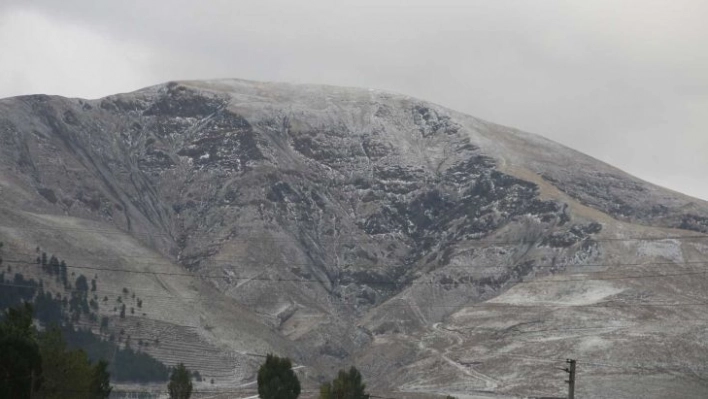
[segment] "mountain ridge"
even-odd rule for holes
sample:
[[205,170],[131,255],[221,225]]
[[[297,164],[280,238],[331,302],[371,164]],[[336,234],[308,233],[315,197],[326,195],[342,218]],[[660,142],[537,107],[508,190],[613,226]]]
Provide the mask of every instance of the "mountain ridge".
[[[0,194],[5,215],[0,236],[18,256],[36,245],[50,248],[71,262],[73,251],[103,265],[101,251],[115,257],[114,267],[149,271],[159,266],[132,262],[130,253],[152,253],[166,270],[187,271],[192,277],[129,279],[143,289],[187,300],[186,292],[211,293],[195,314],[170,307],[182,320],[190,320],[207,344],[234,351],[238,373],[212,366],[226,387],[242,384],[252,377],[254,363],[239,335],[259,337],[257,347],[285,352],[307,367],[304,378],[313,383],[327,378],[329,371],[353,362],[360,366],[374,388],[423,393],[486,391],[521,396],[563,387],[547,372],[524,363],[512,372],[509,353],[529,357],[611,356],[597,350],[614,348],[620,356],[634,333],[617,326],[616,319],[643,330],[685,321],[684,331],[661,345],[690,348],[696,356],[707,351],[698,339],[702,317],[682,309],[672,314],[657,311],[644,321],[641,308],[612,308],[615,303],[642,305],[651,296],[679,302],[685,295],[701,297],[704,278],[670,274],[675,268],[689,269],[708,255],[700,239],[708,227],[708,203],[659,188],[552,141],[471,117],[412,97],[362,89],[220,80],[173,82],[94,100],[28,96],[0,100]],[[552,331],[570,321],[590,332],[590,340],[562,333],[528,341],[511,326],[531,323]],[[99,250],[87,231],[66,230],[77,223],[104,226],[93,234],[120,234],[132,243]],[[669,274],[666,286],[644,280],[592,280],[598,276],[613,277],[619,270],[639,274]],[[22,228],[44,217],[59,231],[75,236],[72,241]],[[665,376],[660,374],[639,384],[622,387],[634,393],[643,385],[656,386]],[[587,377],[618,386],[608,373],[592,372]],[[485,328],[469,336],[452,331],[476,326]],[[585,320],[609,326],[594,335]],[[118,287],[128,279],[105,274]],[[148,317],[170,323],[168,316],[157,313]],[[551,284],[547,290],[534,290],[533,283]],[[228,315],[238,307],[242,321]],[[568,309],[556,310],[559,301],[568,303]],[[521,311],[531,305],[537,317]],[[570,273],[582,281],[563,281]],[[601,387],[585,387],[599,396]],[[690,373],[680,377],[694,384]]]

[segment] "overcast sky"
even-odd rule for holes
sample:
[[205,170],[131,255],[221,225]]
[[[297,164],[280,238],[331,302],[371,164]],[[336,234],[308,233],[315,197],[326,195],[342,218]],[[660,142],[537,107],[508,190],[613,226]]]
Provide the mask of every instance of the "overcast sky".
[[391,90],[432,101],[482,118],[542,135],[589,154],[647,180],[708,200],[708,1],[702,0],[557,0],[456,0],[354,0],[252,0],[134,0],[112,1],[86,0],[1,0],[0,5],[0,97],[34,93],[44,93],[93,98],[177,79],[203,79],[229,77],[257,80],[336,84]]

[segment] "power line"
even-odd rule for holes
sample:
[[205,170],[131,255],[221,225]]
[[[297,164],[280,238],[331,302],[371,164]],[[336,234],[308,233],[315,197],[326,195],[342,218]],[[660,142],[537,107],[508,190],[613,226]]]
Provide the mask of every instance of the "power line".
[[[418,308],[433,309],[455,309],[475,307],[476,308],[512,308],[531,309],[535,308],[546,309],[568,309],[602,307],[678,307],[703,306],[708,305],[708,302],[703,302],[667,303],[663,302],[647,303],[629,303],[625,301],[615,300],[609,300],[591,304],[571,305],[566,304],[562,305],[542,302],[528,302],[521,304],[494,302],[484,302],[471,304],[449,305],[413,305]],[[342,306],[354,306],[359,304],[355,302],[337,301],[328,302],[318,301],[296,301],[290,300],[292,305],[315,306],[327,305]],[[234,303],[238,305],[281,305],[286,301],[267,301],[251,300],[249,301],[234,299]],[[412,305],[407,304],[398,305],[388,302],[384,302],[376,306],[381,307],[408,308]],[[401,298],[393,298],[388,301],[404,300]],[[168,297],[170,298],[183,299],[179,297]],[[37,288],[30,286],[25,286],[28,288]]]
[[[625,263],[588,263],[584,264],[562,263],[556,263],[548,265],[535,265],[534,268],[590,267],[617,267],[636,266],[659,265],[675,265],[706,264],[708,261],[668,261],[666,262],[647,262]],[[146,266],[151,265],[155,265],[162,266],[176,262],[164,256],[143,256],[131,255],[108,257],[98,254],[92,257],[80,257],[72,256],[72,260],[96,261],[98,258],[101,262],[112,261],[126,261],[126,259],[153,259],[162,260],[162,262],[129,262],[132,264],[137,264]],[[433,265],[423,264],[418,266],[436,266],[447,269],[454,268],[478,268],[483,269],[498,268],[502,269],[511,267],[514,265],[486,265],[469,263],[465,264]],[[340,266],[359,267],[370,267],[374,266],[395,268],[398,267],[410,267],[416,265],[403,263],[399,264],[369,264],[345,263]],[[224,258],[212,257],[207,259],[212,262],[232,262],[239,260],[253,263],[253,256],[231,256]],[[296,262],[288,261],[286,265],[293,266],[310,266],[317,264],[314,262]],[[233,267],[233,263],[227,263],[219,265],[208,265],[200,266],[200,269],[211,268],[216,268]],[[35,256],[32,254],[27,254],[27,256]],[[281,263],[281,261],[276,261],[273,263]]]
[[[129,270],[121,268],[112,268],[89,266],[82,266],[66,264],[67,268],[97,271],[141,274],[145,275],[212,278],[222,278],[240,281],[267,281],[271,282],[322,283],[323,281],[318,279],[270,277],[239,277],[222,274],[217,275],[139,270]],[[564,274],[564,276],[574,275],[605,274],[607,277],[594,277],[578,279],[557,279],[542,281],[521,282],[518,284],[550,284],[577,281],[594,281],[672,277],[708,274],[708,268],[704,271],[698,271],[675,273],[662,273],[627,276],[616,276],[608,275],[608,271],[572,273]],[[377,279],[358,279],[359,284],[404,286],[411,285],[441,285],[445,286],[475,284],[473,280],[466,282],[458,281],[446,282],[424,281],[400,282]],[[614,265],[619,267],[625,266],[675,265],[679,266],[690,265],[708,265],[708,261],[695,261],[697,262],[669,263],[665,262],[647,263],[607,264],[606,266]],[[12,259],[4,259],[3,262],[38,267],[45,266],[35,262]],[[600,267],[602,264],[594,264],[593,267]],[[580,267],[582,265],[573,265]]]
[[[581,264],[559,263],[539,265],[533,265],[534,268],[543,268],[604,267],[627,267],[657,265],[693,265],[708,264],[708,261],[686,261],[646,262],[624,263],[593,263]],[[137,256],[113,257],[104,257],[97,255],[94,257],[79,257],[71,256],[73,260],[95,261],[98,259],[103,262],[108,260],[117,261],[124,261],[127,259],[163,259],[163,262],[129,262],[133,264],[145,266],[154,265],[161,266],[174,263],[165,257],[149,257]],[[492,265],[474,264],[469,264],[462,264],[440,265],[438,267],[447,269],[466,268],[492,269],[490,268],[507,269],[516,265],[500,265],[496,264]],[[416,264],[358,264],[347,263],[340,266],[344,266],[360,268],[377,266],[376,267],[398,268],[403,267],[412,267]],[[241,260],[247,263],[254,263],[252,257],[240,256],[225,258],[209,258],[208,261],[230,262]],[[313,262],[306,262],[302,263],[289,261],[285,263],[289,266],[328,266],[326,265],[318,265]],[[233,263],[226,263],[224,264],[199,266],[200,269],[221,268],[234,267]],[[438,265],[422,264],[421,266],[436,266]],[[281,261],[276,261],[275,263],[281,263]],[[27,254],[29,257],[34,255]]]
[[579,364],[592,367],[635,370],[639,370],[659,372],[672,371],[680,371],[700,369],[701,370],[708,370],[708,367],[695,367],[687,365],[675,364],[656,364],[651,366],[643,365],[633,365],[604,363],[589,361],[578,361]]

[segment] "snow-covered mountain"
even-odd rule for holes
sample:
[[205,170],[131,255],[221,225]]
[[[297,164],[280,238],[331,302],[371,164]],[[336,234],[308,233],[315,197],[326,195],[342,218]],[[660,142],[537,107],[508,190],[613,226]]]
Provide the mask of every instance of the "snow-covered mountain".
[[39,95],[0,99],[0,235],[6,258],[34,259],[37,244],[77,267],[93,266],[107,294],[127,286],[145,296],[145,316],[132,315],[123,320],[108,309],[102,311],[135,334],[166,343],[144,349],[169,363],[183,361],[222,388],[250,383],[262,354],[271,351],[294,357],[309,385],[330,377],[337,368],[356,363],[374,391],[487,397],[562,396],[566,376],[559,369],[566,358],[578,358],[578,397],[702,397],[708,392],[706,303],[708,245],[708,203],[649,184],[601,162],[544,138],[480,120],[421,100],[379,91],[335,87],[222,80],[175,82],[91,101]]

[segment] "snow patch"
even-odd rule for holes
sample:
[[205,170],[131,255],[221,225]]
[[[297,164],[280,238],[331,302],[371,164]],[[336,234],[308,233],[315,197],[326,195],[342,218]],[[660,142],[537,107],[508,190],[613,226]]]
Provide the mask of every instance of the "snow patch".
[[592,336],[582,339],[578,346],[578,349],[583,352],[590,352],[608,349],[612,347],[612,342],[604,339],[599,336]]
[[683,263],[684,261],[683,253],[681,247],[681,243],[677,240],[663,240],[661,241],[641,242],[637,250],[637,254],[640,256],[664,258],[677,263]]
[[518,285],[508,291],[500,296],[489,301],[488,303],[499,304],[510,304],[535,306],[540,305],[555,305],[580,306],[598,303],[609,297],[616,295],[622,292],[623,290],[606,281],[585,281],[583,282],[569,282],[566,284],[538,284]]

